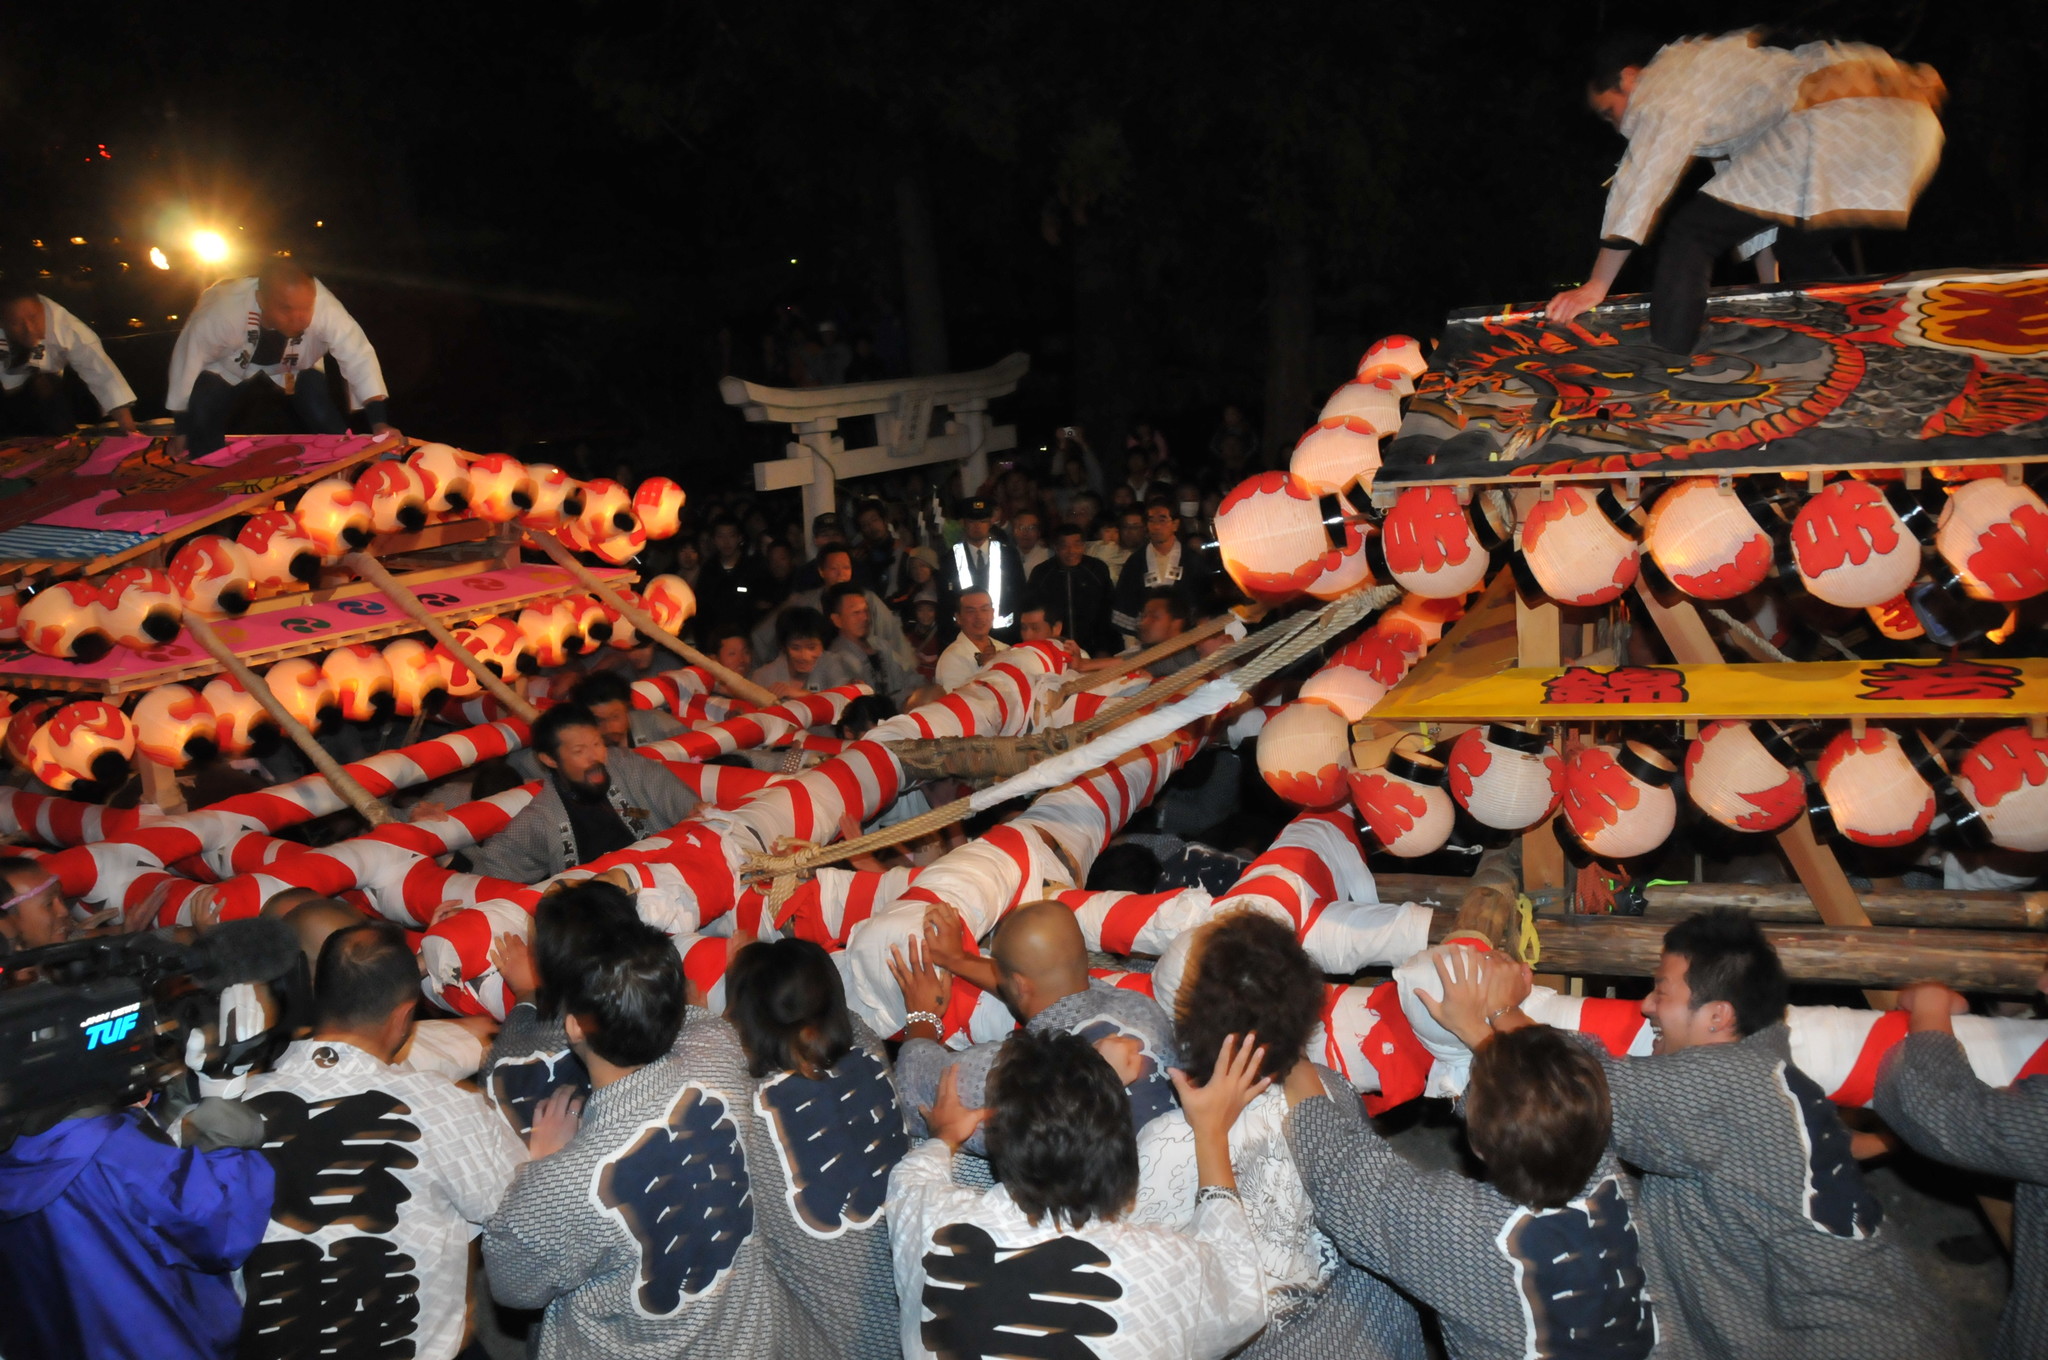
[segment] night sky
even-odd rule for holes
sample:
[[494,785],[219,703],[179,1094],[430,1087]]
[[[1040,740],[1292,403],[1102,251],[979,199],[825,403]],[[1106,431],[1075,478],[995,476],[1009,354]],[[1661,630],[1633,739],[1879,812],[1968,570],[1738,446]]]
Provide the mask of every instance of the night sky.
[[[7,119],[0,271],[29,271],[103,333],[154,415],[173,330],[204,282],[282,248],[316,269],[364,323],[385,361],[396,419],[410,433],[485,449],[579,442],[614,457],[720,478],[762,446],[715,397],[720,372],[758,373],[764,333],[829,317],[907,363],[906,279],[937,281],[947,365],[967,369],[1024,349],[1034,370],[1013,411],[1031,441],[1070,418],[1111,426],[1145,415],[1196,442],[1232,400],[1272,430],[1297,429],[1368,341],[1394,329],[1429,335],[1451,308],[1539,297],[1584,276],[1619,138],[1582,109],[1586,53],[1599,26],[1656,17],[1662,37],[1770,18],[1875,41],[1940,69],[1950,87],[1947,156],[1909,231],[1862,238],[1870,270],[2039,261],[2047,253],[2048,20],[2039,6],[1983,3],[1528,5],[933,3],[606,4],[569,2],[545,7],[116,7],[111,16],[47,6],[13,13],[0,73]],[[237,252],[219,272],[191,257],[190,232],[217,227]],[[1271,412],[1273,354],[1293,343],[1303,377]],[[1286,279],[1309,282],[1307,310],[1285,311]]]

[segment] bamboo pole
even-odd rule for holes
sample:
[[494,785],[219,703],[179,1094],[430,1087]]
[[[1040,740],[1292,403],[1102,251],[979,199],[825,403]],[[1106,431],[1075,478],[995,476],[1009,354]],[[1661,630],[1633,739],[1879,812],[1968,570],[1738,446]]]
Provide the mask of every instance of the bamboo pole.
[[[2034,931],[2048,929],[2048,892],[1902,890],[1861,894],[1861,901],[1873,925]],[[1646,890],[1646,918],[1672,919],[1717,906],[1741,909],[1761,921],[1792,923],[1818,923],[1822,916],[1803,886],[1797,882],[1769,884],[1709,883],[1653,886]]]
[[508,685],[462,644],[448,627],[428,610],[412,591],[366,552],[351,552],[343,557],[342,565],[374,584],[405,613],[411,617],[462,663],[498,701],[529,724],[538,718],[539,712],[533,704]]
[[1493,948],[1515,954],[1518,941],[1517,921],[1520,886],[1504,850],[1494,849],[1482,855],[1480,865],[1469,882],[1455,914],[1454,927],[1449,933],[1449,938],[1465,937],[1483,939]]
[[337,763],[308,729],[281,704],[262,677],[244,663],[206,621],[188,612],[184,621],[185,630],[239,682],[343,798],[375,828],[395,820],[390,810],[372,795]]
[[713,675],[731,694],[762,707],[773,707],[782,701],[773,693],[702,653],[659,625],[646,611],[631,603],[577,560],[573,552],[550,532],[528,529],[527,536],[559,565],[570,572],[582,585],[621,613],[644,635]]
[[1205,621],[1163,642],[1129,656],[1116,658],[1118,665],[1086,673],[1068,682],[1057,691],[1053,701],[1055,705],[1077,693],[1090,692],[1113,684],[1130,674],[1224,631],[1233,618],[1227,613]]

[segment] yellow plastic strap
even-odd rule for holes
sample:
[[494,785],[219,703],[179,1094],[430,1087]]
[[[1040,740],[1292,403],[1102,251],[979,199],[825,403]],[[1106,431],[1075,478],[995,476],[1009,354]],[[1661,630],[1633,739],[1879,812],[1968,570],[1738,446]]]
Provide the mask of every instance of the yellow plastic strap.
[[1516,952],[1521,962],[1533,966],[1539,962],[1541,953],[1540,940],[1534,918],[1534,904],[1528,893],[1518,895],[1517,908],[1520,926]]

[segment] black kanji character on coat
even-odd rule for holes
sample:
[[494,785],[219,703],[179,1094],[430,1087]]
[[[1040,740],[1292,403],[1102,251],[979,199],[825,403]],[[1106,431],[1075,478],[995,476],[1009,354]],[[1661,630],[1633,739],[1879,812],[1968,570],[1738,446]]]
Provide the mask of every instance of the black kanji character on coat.
[[521,1138],[528,1137],[536,1107],[557,1089],[567,1087],[586,1098],[592,1089],[588,1072],[581,1060],[572,1051],[553,1052],[536,1052],[519,1057],[502,1059],[490,1070],[488,1086],[491,1102],[504,1114]]
[[1782,1084],[1796,1106],[1804,1129],[1807,1157],[1806,1212],[1818,1227],[1838,1237],[1861,1239],[1874,1234],[1883,1221],[1882,1205],[1868,1189],[1851,1150],[1851,1138],[1832,1103],[1817,1083],[1794,1065],[1780,1066]]
[[787,1169],[792,1209],[800,1222],[815,1235],[828,1236],[876,1221],[885,1201],[890,1172],[909,1147],[904,1120],[888,1070],[867,1051],[857,1047],[849,1051],[821,1081],[788,1073],[760,1087],[756,1102]]
[[1526,1354],[1548,1360],[1636,1360],[1647,1355],[1657,1338],[1639,1256],[1639,1241],[1617,1180],[1603,1180],[1592,1195],[1563,1207],[1540,1212],[1525,1210],[1503,1230],[1499,1246],[1515,1265],[1528,1310],[1531,1333]]
[[305,1238],[263,1243],[250,1255],[243,1270],[247,1299],[238,1349],[239,1360],[290,1360],[313,1355],[329,1360],[399,1360],[415,1355],[413,1337],[419,1314],[415,1260],[381,1237],[343,1238],[325,1255],[319,1243]]
[[1084,1239],[1063,1235],[1017,1251],[1001,1247],[984,1230],[970,1223],[949,1224],[933,1234],[934,1245],[947,1250],[927,1253],[923,1261],[927,1279],[921,1302],[934,1317],[922,1323],[922,1342],[942,1360],[979,1360],[983,1357],[1013,1357],[1017,1360],[1093,1360],[1096,1352],[1080,1338],[1109,1336],[1117,1332],[1117,1318],[1087,1301],[1108,1302],[1122,1297],[1122,1285],[1103,1271],[1112,1261],[1100,1248]]
[[690,1084],[680,1091],[663,1124],[646,1127],[601,1168],[597,1192],[602,1203],[618,1217],[641,1248],[640,1284],[636,1292],[636,1304],[647,1316],[671,1316],[684,1305],[686,1297],[703,1293],[727,1270],[754,1227],[750,1184],[739,1132],[723,1097]]
[[310,1103],[290,1091],[267,1091],[247,1100],[265,1119],[264,1152],[273,1169],[276,1186],[272,1220],[301,1234],[340,1224],[369,1233],[387,1233],[397,1225],[399,1205],[410,1199],[410,1189],[393,1173],[417,1167],[418,1158],[406,1145],[419,1142],[420,1128],[405,1118],[412,1110],[395,1096],[375,1090]]

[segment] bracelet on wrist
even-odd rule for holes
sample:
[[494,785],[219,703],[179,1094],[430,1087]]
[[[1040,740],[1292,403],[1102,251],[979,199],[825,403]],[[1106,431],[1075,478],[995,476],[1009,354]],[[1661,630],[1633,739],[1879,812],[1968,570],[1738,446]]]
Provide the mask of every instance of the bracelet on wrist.
[[1503,1007],[1488,1015],[1484,1019],[1484,1023],[1488,1029],[1492,1029],[1495,1020],[1504,1015],[1518,1008],[1518,1004]]
[[942,1030],[941,1017],[932,1011],[909,1011],[906,1016],[905,1028],[915,1024],[922,1023],[927,1024],[935,1030]]
[[1225,1199],[1241,1202],[1238,1193],[1235,1189],[1218,1185],[1204,1185],[1197,1188],[1196,1205],[1213,1200]]

